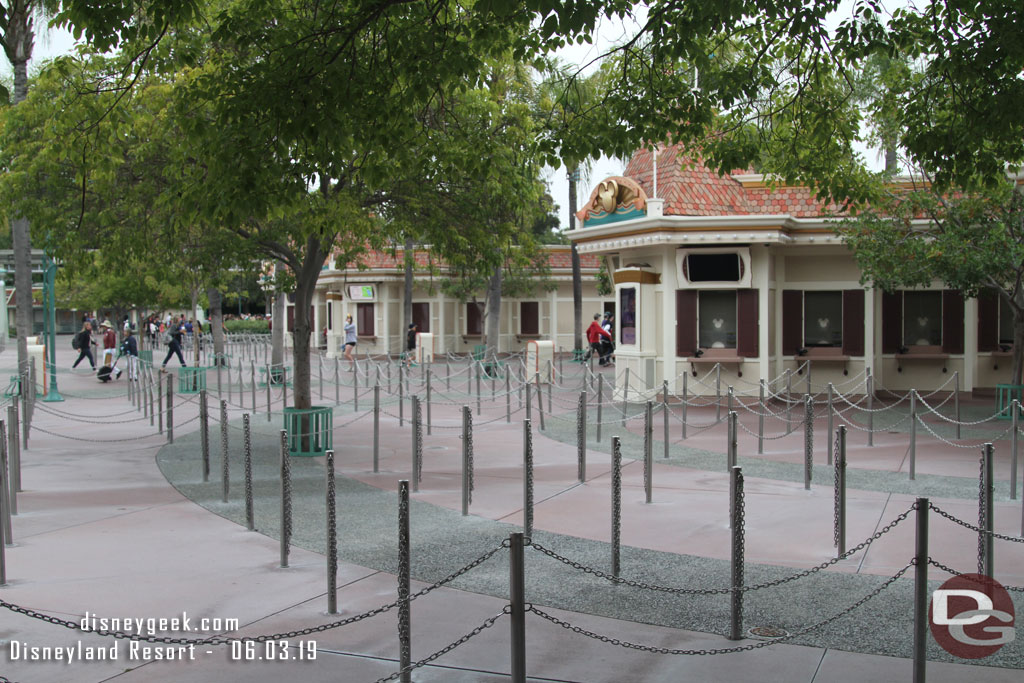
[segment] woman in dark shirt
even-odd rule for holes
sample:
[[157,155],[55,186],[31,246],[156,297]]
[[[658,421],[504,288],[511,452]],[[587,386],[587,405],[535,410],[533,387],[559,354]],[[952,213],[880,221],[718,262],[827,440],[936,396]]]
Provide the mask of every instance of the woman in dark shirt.
[[79,357],[72,366],[73,370],[84,358],[88,358],[92,370],[95,371],[95,361],[90,347],[95,344],[91,337],[91,326],[89,322],[84,322],[81,331],[77,333],[78,341],[78,349],[80,353]]

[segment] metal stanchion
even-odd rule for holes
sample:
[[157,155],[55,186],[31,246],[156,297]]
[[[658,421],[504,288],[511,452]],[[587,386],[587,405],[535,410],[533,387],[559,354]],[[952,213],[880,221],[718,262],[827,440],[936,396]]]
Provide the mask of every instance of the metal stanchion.
[[954,371],[954,402],[955,424],[955,436],[958,441],[961,437],[961,423],[960,400],[960,394],[959,371]]
[[336,492],[334,458],[334,451],[329,449],[326,453],[326,513],[327,547],[327,584],[328,614],[337,614],[337,567],[338,563],[337,550],[336,501]]
[[765,397],[765,381],[762,377],[759,382],[759,403],[758,426],[758,454],[764,454],[764,419],[766,410]]
[[290,464],[287,444],[288,434],[286,430],[280,430],[280,448],[279,455],[281,496],[280,521],[280,565],[283,569],[288,567],[288,560],[292,527],[291,520],[292,507],[291,502]]
[[163,428],[164,418],[163,395],[163,389],[162,385],[163,373],[157,373],[157,389],[158,409],[157,413],[158,417],[158,433],[162,434],[164,430]]
[[917,419],[916,396],[916,390],[910,389],[910,423],[909,446],[909,479],[914,480],[916,477],[916,433]]
[[[7,586],[6,557],[6,548],[8,541],[4,524],[0,524],[0,586]],[[6,478],[4,473],[0,471],[0,510],[4,509],[6,497],[3,490],[7,488]]]
[[320,400],[323,401],[323,355],[318,353],[317,355],[318,361],[318,376],[319,392]]
[[648,505],[652,502],[653,458],[652,438],[653,402],[647,401],[645,405],[644,422],[643,452],[644,462],[644,475],[645,501]]
[[722,396],[721,389],[721,364],[717,362],[715,366],[716,376],[716,424],[721,422],[721,400]]
[[358,399],[359,395],[358,386],[357,376],[354,375],[353,380],[353,411],[356,412],[358,411]]
[[792,431],[792,407],[793,403],[792,398],[792,373],[790,369],[787,369],[785,373],[786,379],[786,422],[787,426],[786,433],[788,436]]
[[555,381],[551,360],[547,360],[547,373],[546,380],[547,378],[548,408],[548,413],[553,415],[553,401],[552,397],[553,385]]
[[870,368],[866,368],[865,386],[867,402],[868,430],[867,444],[869,447],[873,446],[873,435],[874,431],[873,426],[874,422],[873,399],[873,379],[871,373]]
[[147,384],[147,395],[149,407],[149,411],[150,425],[151,427],[155,425],[154,395],[153,390],[154,385],[153,378],[153,369],[151,364],[148,364],[146,370],[146,375],[148,379]]
[[511,401],[510,382],[511,368],[506,367],[504,375],[505,381],[506,414],[506,420],[507,424],[511,424]]
[[[256,397],[257,389],[255,377],[255,361],[250,361],[250,377],[251,399],[251,406],[253,415],[255,416],[257,408],[257,399]],[[240,386],[240,395],[239,404],[242,405],[243,401],[241,397],[241,392],[242,388]]]
[[727,421],[727,472],[731,471],[738,463],[738,414],[734,411],[729,411]]
[[271,422],[271,369],[268,363],[266,367],[265,383],[266,387],[266,416],[267,422]]
[[251,429],[251,415],[247,413],[243,415],[243,448],[245,492],[245,509],[247,529],[252,532],[255,528],[254,521],[254,510],[253,487],[252,464]]
[[1010,491],[1010,499],[1015,500],[1017,496],[1018,456],[1019,433],[1018,432],[1019,425],[1020,403],[1016,398],[1011,403],[1012,418],[1011,429],[1011,468]]
[[668,381],[663,379],[663,400],[662,404],[663,418],[663,447],[664,451],[663,456],[665,459],[669,458],[669,416],[668,393]]
[[621,445],[619,436],[612,436],[612,494],[611,517],[611,570],[612,576],[618,578],[620,571],[621,543],[621,488],[622,484],[621,471]]
[[282,407],[283,409],[288,407],[288,389],[287,366],[282,365],[280,379],[281,377],[282,399]]
[[375,473],[379,472],[380,415],[380,385],[379,381],[375,384],[373,394],[374,398],[373,419],[373,470]]
[[534,501],[533,494],[533,462],[532,429],[530,420],[526,418],[523,422],[523,446],[524,468],[524,509],[523,513],[524,519],[523,524],[524,534],[528,537],[532,536],[533,528]]
[[734,410],[734,388],[730,384],[727,388],[726,398],[727,402],[727,415]]
[[409,601],[410,593],[411,559],[409,482],[402,479],[399,483],[398,556],[398,627],[400,658],[400,682],[411,683],[411,605]]
[[587,426],[586,403],[587,393],[584,391],[579,393],[577,411],[577,448],[578,470],[578,481],[582,483],[586,480],[586,448]]
[[531,411],[532,411],[531,404],[531,386],[525,379],[521,387],[525,389],[525,399],[523,404],[525,407],[525,415],[527,420],[532,420]]
[[835,482],[834,515],[835,519],[834,544],[837,549],[837,557],[843,555],[846,551],[846,492],[847,440],[846,425],[841,425],[838,429],[836,442],[838,446],[835,461]]
[[810,394],[806,394],[804,402],[805,406],[805,448],[804,471],[804,486],[805,490],[810,490],[813,470],[813,399]]
[[[400,427],[404,427],[404,384],[403,380],[404,366],[399,366],[398,393],[399,400],[398,404],[399,412],[399,423]],[[414,491],[416,491],[416,483],[414,480]]]
[[431,389],[431,380],[432,370],[426,367],[425,372],[426,409],[426,423],[427,435],[432,435],[432,430]]
[[510,579],[509,584],[511,629],[511,683],[526,683],[526,608],[525,589],[524,534],[514,531],[510,536]]
[[916,503],[916,531],[914,585],[914,626],[913,649],[913,683],[926,683],[926,653],[929,629],[929,606],[928,573],[929,559],[928,536],[928,515],[930,506],[928,498],[918,497]]
[[[0,526],[2,530],[5,545],[13,545],[12,523],[11,494],[12,487],[9,475],[9,450],[5,438],[0,447]],[[4,423],[0,423],[1,428]]]
[[169,377],[167,385],[167,427],[168,443],[173,443],[173,383]]
[[[833,385],[830,381],[827,385],[827,392],[826,415],[827,420],[826,429],[826,435],[831,435],[835,433],[834,426],[833,397]],[[830,439],[826,438],[827,454],[827,465],[833,465],[833,443]]]
[[599,444],[601,440],[602,420],[603,397],[604,393],[604,375],[598,377],[597,403],[596,426],[596,439]]
[[205,482],[209,481],[210,462],[209,453],[209,421],[207,393],[204,389],[200,394],[199,414],[200,428],[201,456],[201,461],[203,480]]
[[462,516],[468,515],[472,499],[472,491],[474,487],[473,438],[472,412],[469,406],[462,406],[462,413]]
[[[335,404],[340,406],[340,364],[339,359],[335,356],[334,371]],[[378,371],[377,383],[379,384],[379,366]]]
[[420,408],[420,401],[418,395],[412,395],[411,401],[412,451],[412,471],[413,491],[418,493],[422,475],[422,431]]
[[984,531],[979,533],[979,546],[983,551],[980,556],[983,561],[979,562],[979,572],[990,577],[994,577],[994,470],[993,462],[994,458],[994,448],[992,443],[984,443],[983,448],[981,486],[981,497],[980,501],[983,506],[979,519],[979,528]]
[[621,425],[624,429],[626,422],[628,410],[628,402],[629,380],[630,375],[629,368],[627,367],[624,374],[624,386],[623,390],[622,413]]
[[222,503],[228,503],[230,481],[229,466],[229,452],[228,419],[227,402],[221,399],[220,406],[221,440],[222,490]]
[[[476,412],[478,416],[481,415],[481,386],[483,366],[482,360],[476,363],[476,380],[475,384],[476,388]],[[538,390],[539,392],[539,385]]]
[[730,469],[730,517],[731,539],[731,614],[729,639],[738,640],[742,638],[743,612],[745,535],[744,502],[744,482],[741,467],[737,466]]
[[681,438],[685,440],[687,437],[687,423],[686,425],[688,408],[688,373],[683,373],[683,388],[681,406]]
[[450,359],[446,356],[445,362],[446,366],[446,391],[450,392],[451,388],[451,370]]
[[539,421],[539,427],[542,432],[545,428],[543,405],[543,399],[539,372],[535,374],[536,381],[536,389],[537,405]]

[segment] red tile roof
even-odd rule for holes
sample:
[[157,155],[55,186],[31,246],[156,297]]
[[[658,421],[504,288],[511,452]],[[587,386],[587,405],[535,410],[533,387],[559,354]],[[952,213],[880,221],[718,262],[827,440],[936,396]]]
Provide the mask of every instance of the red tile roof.
[[[356,270],[361,263],[364,269],[373,270],[402,270],[404,266],[404,248],[397,248],[394,253],[387,251],[368,250],[360,259],[358,263],[349,263],[347,269]],[[571,270],[571,253],[569,247],[554,246],[547,249],[549,267],[554,271]],[[435,256],[432,261],[427,249],[419,249],[413,254],[417,270],[426,270],[432,262],[435,267],[443,269],[446,264]],[[581,268],[597,270],[600,265],[601,257],[591,253],[584,253],[580,255]]]

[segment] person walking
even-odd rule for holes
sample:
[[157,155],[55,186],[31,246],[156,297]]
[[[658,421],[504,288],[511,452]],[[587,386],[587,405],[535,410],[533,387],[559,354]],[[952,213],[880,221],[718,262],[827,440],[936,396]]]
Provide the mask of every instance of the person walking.
[[71,368],[77,368],[78,364],[86,357],[89,361],[92,371],[96,370],[95,360],[91,350],[91,346],[97,344],[92,339],[92,330],[91,325],[88,321],[84,321],[81,329],[77,334],[77,342],[80,355]]
[[354,366],[354,360],[353,355],[357,340],[356,328],[353,322],[353,317],[349,314],[346,318],[346,323],[344,327],[345,337],[345,345],[344,356],[346,360],[350,362],[350,368]]
[[184,326],[183,322],[176,322],[168,330],[170,339],[168,346],[168,352],[161,366],[161,372],[166,372],[166,366],[169,360],[176,354],[180,362],[182,367],[186,367],[182,352],[182,337],[184,333]]
[[602,337],[606,338],[610,340],[611,336],[607,331],[603,329],[600,323],[601,313],[595,313],[592,322],[586,331],[586,337],[590,345],[590,349],[584,357],[585,361],[589,360],[592,355],[596,353],[599,358],[601,358],[601,341]]
[[416,348],[416,342],[417,326],[414,322],[409,324],[407,335],[407,341],[406,364],[408,367],[412,367]]
[[609,365],[613,363],[612,359],[615,346],[614,341],[614,317],[612,313],[606,311],[601,326],[609,334],[609,338],[601,340],[601,352],[599,365]]
[[113,327],[109,320],[105,320],[100,324],[103,329],[103,358],[102,366],[112,366],[117,348],[117,336],[113,329]]
[[[126,331],[126,336],[122,344],[122,354],[127,357],[128,375],[129,381],[138,381],[138,371],[139,357],[137,340],[134,335],[134,331],[129,327]],[[120,376],[120,370],[118,370],[118,376]]]

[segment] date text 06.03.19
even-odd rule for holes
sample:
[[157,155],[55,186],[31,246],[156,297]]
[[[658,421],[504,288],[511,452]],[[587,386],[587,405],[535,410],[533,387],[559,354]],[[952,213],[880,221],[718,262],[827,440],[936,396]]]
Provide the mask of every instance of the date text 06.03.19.
[[229,656],[230,661],[311,661],[316,659],[317,653],[317,644],[315,640],[308,640],[290,641],[286,640],[266,641],[262,643],[248,640],[235,640],[230,643]]

